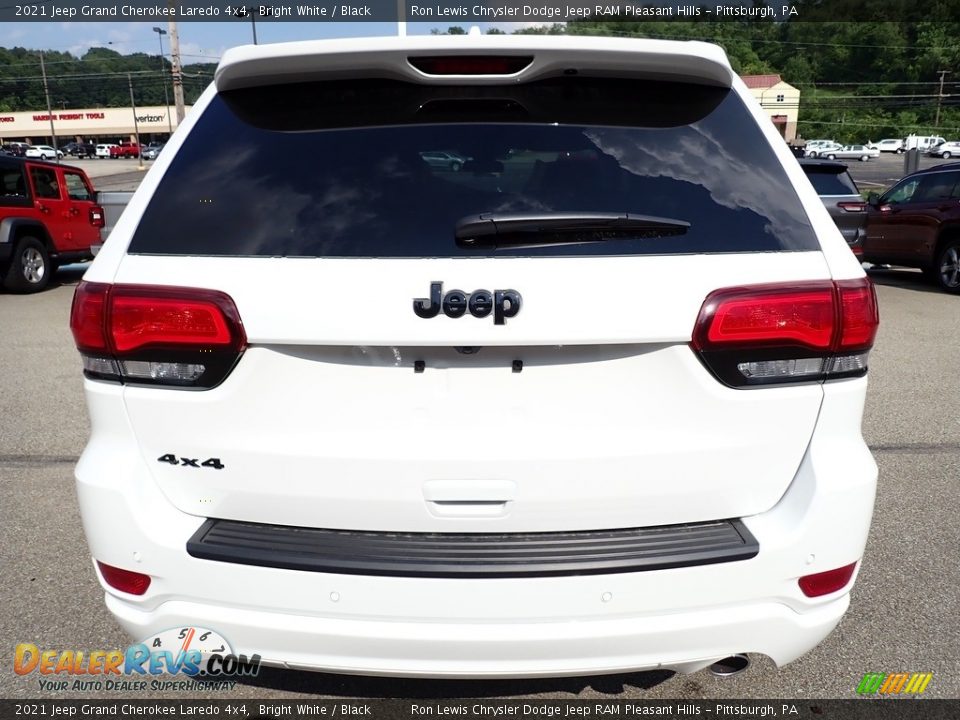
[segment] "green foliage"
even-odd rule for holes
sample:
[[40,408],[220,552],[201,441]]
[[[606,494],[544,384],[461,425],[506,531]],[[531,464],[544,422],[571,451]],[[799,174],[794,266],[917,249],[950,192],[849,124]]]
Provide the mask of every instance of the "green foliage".
[[[124,56],[110,48],[90,48],[81,58],[65,52],[43,51],[43,60],[52,108],[128,107],[130,103],[130,82],[133,86],[135,103],[139,106],[164,105],[166,96],[173,105],[172,79],[170,62],[157,56],[138,53]],[[16,48],[0,48],[0,111],[42,110],[46,108],[40,51]],[[183,66],[185,103],[192,104],[212,79],[215,63]]]

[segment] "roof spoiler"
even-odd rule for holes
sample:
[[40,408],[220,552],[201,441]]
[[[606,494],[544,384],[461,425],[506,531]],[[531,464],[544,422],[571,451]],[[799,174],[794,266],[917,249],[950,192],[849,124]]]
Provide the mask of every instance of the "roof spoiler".
[[[726,87],[733,85],[735,76],[722,49],[707,43],[597,37],[501,36],[416,36],[412,37],[346,39],[237,47],[226,51],[215,75],[215,84],[219,92],[257,86],[320,80],[371,78],[388,78],[423,84],[478,84],[526,82],[564,74],[665,79]],[[430,75],[409,62],[411,57],[509,57],[519,55],[532,56],[532,61],[513,73]]]

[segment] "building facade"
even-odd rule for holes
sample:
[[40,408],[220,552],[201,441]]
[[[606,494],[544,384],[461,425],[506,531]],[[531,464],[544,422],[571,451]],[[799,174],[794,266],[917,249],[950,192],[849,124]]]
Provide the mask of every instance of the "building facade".
[[[52,112],[53,128],[59,145],[72,141],[103,141],[134,140],[137,128],[142,139],[165,139],[177,126],[176,108],[172,106],[137,107],[136,112],[131,108],[105,108],[57,109]],[[45,111],[33,111],[0,113],[0,142],[21,141],[33,144],[51,144],[51,115]]]
[[797,140],[797,126],[800,98],[800,90],[783,81],[779,75],[770,74],[768,75],[746,75],[741,78],[763,109],[769,116],[783,138],[789,142]]

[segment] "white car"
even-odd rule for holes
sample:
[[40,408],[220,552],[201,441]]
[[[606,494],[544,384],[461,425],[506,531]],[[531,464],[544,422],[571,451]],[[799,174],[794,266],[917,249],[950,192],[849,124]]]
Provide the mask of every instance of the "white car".
[[120,147],[116,144],[106,143],[103,144],[97,144],[95,150],[95,157],[99,159],[109,159],[111,156],[110,149],[114,147]]
[[[803,172],[720,48],[702,43],[597,37],[512,35],[363,38],[239,47],[225,52],[214,78],[139,189],[76,290],[70,323],[82,358],[93,432],[75,470],[82,522],[108,609],[133,637],[166,651],[170,633],[228,641],[234,652],[282,667],[371,675],[492,678],[584,675],[658,668],[690,673],[738,653],[760,653],[782,666],[818,645],[844,617],[871,523],[878,470],[860,432],[868,361],[878,324],[875,291]],[[471,159],[470,171],[430,166],[421,154],[439,148]]]
[[875,143],[868,143],[865,145],[869,148],[875,148],[881,152],[903,153],[903,139],[893,139],[883,139]]
[[817,143],[814,147],[806,146],[804,155],[809,158],[828,157],[830,153],[834,153],[842,150],[843,146],[838,143],[832,142]]
[[28,158],[37,158],[45,160],[50,160],[64,157],[64,153],[50,146],[44,145],[34,145],[28,147],[25,151],[24,155]]
[[947,141],[931,149],[926,154],[947,159],[954,157],[960,156],[960,141]]
[[879,150],[874,148],[869,148],[864,145],[848,145],[835,149],[831,148],[822,150],[820,156],[827,159],[854,159],[862,161],[867,161],[871,158],[879,157]]

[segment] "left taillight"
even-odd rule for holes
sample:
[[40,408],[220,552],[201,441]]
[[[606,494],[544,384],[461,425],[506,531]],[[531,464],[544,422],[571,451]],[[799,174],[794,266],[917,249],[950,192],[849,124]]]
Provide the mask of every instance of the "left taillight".
[[246,346],[246,338],[240,317],[233,300],[224,293],[207,289],[81,282],[75,292],[70,322],[76,345],[82,356],[85,375],[90,378],[128,383],[204,389],[214,387],[224,380],[239,359]]
[[859,213],[865,213],[867,205],[865,202],[856,202],[842,201],[837,203],[837,207],[846,212]]
[[879,320],[875,289],[868,278],[846,281],[827,281],[735,287],[713,291],[703,303],[693,334],[692,345],[706,367],[721,381],[733,387],[817,381],[864,375],[867,370],[867,359],[877,331]]
[[96,228],[103,228],[105,225],[105,214],[103,208],[99,206],[93,206],[89,208],[89,214],[88,218],[91,225]]

